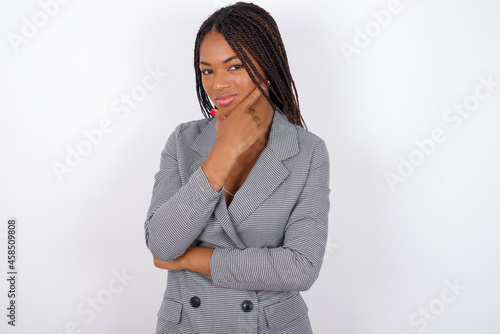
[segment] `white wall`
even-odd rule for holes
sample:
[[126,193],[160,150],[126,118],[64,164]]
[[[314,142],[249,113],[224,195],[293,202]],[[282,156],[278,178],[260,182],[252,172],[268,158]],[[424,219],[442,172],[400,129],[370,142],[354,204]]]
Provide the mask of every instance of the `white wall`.
[[[330,241],[320,277],[311,289],[304,293],[315,333],[363,334],[468,333],[499,334],[500,270],[498,264],[500,228],[499,199],[500,137],[500,2],[492,0],[310,1],[254,1],[274,15],[283,36],[307,127],[327,141],[331,162],[331,188]],[[2,307],[2,333],[131,333],[153,333],[167,273],[154,267],[144,241],[143,226],[162,147],[178,123],[203,117],[196,99],[192,63],[194,39],[200,24],[218,7],[229,1],[74,0],[61,5],[45,23],[41,5],[55,0],[25,0],[0,4],[1,184],[0,267],[6,268],[7,220],[12,216],[18,219],[18,245],[17,328],[7,327],[6,308]],[[120,102],[123,94],[139,93],[144,79],[152,69],[160,72],[157,85],[133,109]],[[53,168],[54,162],[65,164],[69,149],[89,150],[80,161],[73,160],[71,170],[59,178]],[[85,146],[85,133],[100,128],[108,132],[91,147]],[[1,305],[7,305],[7,280],[1,279]],[[25,40],[17,44],[10,42],[14,35]],[[35,18],[40,28],[28,29]]]

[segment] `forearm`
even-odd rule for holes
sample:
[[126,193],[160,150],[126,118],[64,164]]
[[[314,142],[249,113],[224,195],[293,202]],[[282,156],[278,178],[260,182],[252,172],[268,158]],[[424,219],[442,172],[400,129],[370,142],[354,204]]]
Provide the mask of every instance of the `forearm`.
[[163,261],[154,256],[154,265],[160,269],[171,270],[189,270],[194,271],[211,277],[210,264],[210,260],[212,253],[214,249],[205,247],[193,246],[189,246],[183,254],[172,261]]
[[[164,201],[146,223],[146,235],[148,246],[154,255],[163,261],[171,261],[182,253],[196,238],[201,232],[213,211],[221,190],[227,178],[237,159],[237,154],[221,145],[216,143],[204,162],[191,176],[188,182],[172,195],[168,193],[172,191],[166,188],[175,188],[174,182],[165,181],[162,185],[165,189],[159,189],[152,202]],[[168,156],[164,163],[168,165]]]
[[216,142],[213,148],[206,158],[201,166],[210,184],[215,191],[220,191],[226,181],[227,178],[231,172],[237,161],[239,154],[229,148],[227,148],[222,144]]
[[155,266],[161,269],[172,270],[188,270],[211,276],[215,285],[224,287],[251,290],[286,291],[307,291],[317,278],[321,267],[323,250],[317,259],[310,259],[289,249],[283,248],[248,248],[243,250],[227,248],[213,248],[194,246],[189,246],[183,254],[170,262],[162,261],[155,257],[154,262]]
[[[179,188],[177,192],[169,197],[168,189],[159,189],[153,198],[151,212],[145,224],[145,228],[146,240],[148,247],[154,256],[164,261],[171,261],[183,253],[192,243],[201,232],[213,211],[219,197],[219,193],[214,190],[208,182],[200,166],[194,173],[186,184]],[[156,205],[160,206],[154,210]]]
[[215,248],[211,257],[211,274],[214,285],[223,287],[250,290],[285,291],[304,291],[309,289],[318,277],[321,268],[324,251],[324,245],[322,241],[316,248],[314,256],[309,257],[291,249],[282,247],[274,248],[248,248],[244,249],[230,248]]
[[229,174],[236,163],[239,154],[232,146],[217,141],[201,166],[196,169],[184,185],[181,177],[181,173],[183,160],[177,161],[184,149],[183,144],[178,144],[178,140],[181,135],[182,127],[180,124],[170,136],[163,151],[160,166],[160,170],[155,176],[155,181],[151,203],[145,223],[145,232],[146,244],[156,258],[165,261],[171,261],[182,254],[193,242],[201,232],[213,212],[223,186]]
[[211,277],[210,262],[211,256],[214,250],[213,248],[195,246],[191,246],[183,261],[182,268],[183,269],[194,271]]

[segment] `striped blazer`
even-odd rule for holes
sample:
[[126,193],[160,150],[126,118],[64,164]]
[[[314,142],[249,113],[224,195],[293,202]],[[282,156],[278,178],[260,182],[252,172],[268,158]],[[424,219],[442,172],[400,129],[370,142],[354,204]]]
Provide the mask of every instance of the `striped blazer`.
[[217,193],[210,185],[201,167],[216,141],[216,118],[207,118],[179,124],[169,137],[161,154],[160,168],[155,177],[151,202],[145,222],[145,236],[148,249],[160,260],[171,261],[182,254],[190,244],[214,248],[210,263],[212,277],[188,270],[168,271],[168,280],[159,312],[156,333],[174,334],[179,333],[284,333],[291,334],[312,333],[307,307],[299,291],[308,290],[317,278],[322,264],[328,234],[329,192],[329,155],[324,141],[316,135],[289,122],[280,109],[275,108],[267,145],[227,208],[223,188]]

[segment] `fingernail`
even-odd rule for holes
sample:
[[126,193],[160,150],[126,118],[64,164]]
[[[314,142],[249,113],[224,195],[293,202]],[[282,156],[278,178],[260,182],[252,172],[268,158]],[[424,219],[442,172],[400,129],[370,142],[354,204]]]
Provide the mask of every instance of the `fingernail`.
[[271,84],[269,80],[266,80],[266,81],[270,87]]
[[213,110],[210,110],[210,114],[213,116],[215,116],[215,109],[211,109]]

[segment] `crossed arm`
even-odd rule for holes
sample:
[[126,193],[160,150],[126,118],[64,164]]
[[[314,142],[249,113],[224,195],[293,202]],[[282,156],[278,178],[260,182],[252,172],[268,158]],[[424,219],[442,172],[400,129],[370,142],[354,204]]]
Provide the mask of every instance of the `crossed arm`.
[[173,270],[189,270],[211,276],[210,264],[210,260],[214,249],[212,248],[196,246],[189,246],[183,254],[172,261],[168,262],[159,259],[153,255],[154,261],[154,265],[160,269]]
[[[283,246],[272,248],[212,248],[191,246],[192,242],[197,238],[214,209],[219,192],[210,187],[201,167],[195,171],[186,184],[181,186],[180,181],[173,176],[178,168],[175,153],[175,137],[171,137],[162,156],[161,168],[153,192],[153,204],[145,224],[147,245],[153,254],[155,266],[162,269],[173,270],[185,269],[211,276],[214,284],[223,287],[253,290],[290,291],[300,291],[307,290],[317,278],[322,262],[327,238],[329,202],[329,165],[328,154],[324,141],[319,141],[314,148],[306,182],[286,225]],[[206,195],[195,195],[196,192]],[[201,202],[199,206],[195,201]]]

